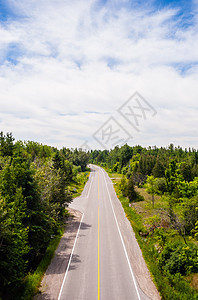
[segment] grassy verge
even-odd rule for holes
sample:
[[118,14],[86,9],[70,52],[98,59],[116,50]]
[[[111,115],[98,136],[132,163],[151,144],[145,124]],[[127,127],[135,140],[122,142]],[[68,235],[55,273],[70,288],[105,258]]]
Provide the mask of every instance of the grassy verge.
[[[157,215],[166,222],[165,216],[165,212],[167,205],[166,200],[162,197],[155,197],[155,209],[152,208],[151,196],[143,189],[138,189],[138,192],[143,196],[145,200],[137,203],[133,203],[129,207],[129,202],[127,198],[123,196],[119,189],[119,183],[122,175],[115,173],[111,173],[106,170],[111,178],[114,184],[115,191],[124,209],[125,213],[131,224],[135,233],[137,240],[142,251],[143,256],[150,272],[163,300],[193,300],[198,299],[198,293],[195,288],[191,288],[189,282],[194,282],[195,286],[197,282],[197,274],[185,278],[178,273],[173,275],[163,272],[159,266],[158,261],[159,255],[157,247],[156,237],[154,234],[144,235],[147,231],[145,224],[145,220],[155,215]],[[176,231],[168,230],[167,237],[168,241],[177,240],[181,240],[181,238]]]
[[75,198],[80,196],[83,190],[85,185],[89,178],[90,172],[88,171],[84,172],[81,172],[77,174],[76,180],[70,183],[69,187],[68,187],[72,195],[72,198]]

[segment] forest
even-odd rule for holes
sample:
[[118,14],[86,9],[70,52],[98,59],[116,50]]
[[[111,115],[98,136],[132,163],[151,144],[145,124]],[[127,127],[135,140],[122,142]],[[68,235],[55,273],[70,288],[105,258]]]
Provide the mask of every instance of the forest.
[[172,144],[166,147],[157,148],[156,146],[144,148],[138,145],[130,148],[127,144],[121,147],[116,147],[109,151],[94,150],[90,154],[90,161],[105,168],[112,179],[117,194],[124,208],[126,215],[130,221],[133,228],[147,264],[163,299],[178,300],[183,300],[198,299],[198,150],[189,148],[184,150],[181,146],[176,147]]
[[56,148],[29,141],[24,142],[20,141],[15,141],[12,133],[5,134],[1,131],[0,136],[0,299],[30,299],[23,295],[28,276],[34,272],[42,259],[50,242],[58,236],[68,214],[66,209],[72,198],[77,195],[79,186],[82,186],[88,177],[87,166],[89,155],[81,150],[63,148],[59,150]]
[[122,204],[126,214],[133,228],[147,264],[163,299],[169,300],[191,300],[198,299],[198,150],[189,148],[176,147],[172,144],[166,147],[144,147],[137,145],[132,147],[127,144],[121,147],[116,146],[113,150],[94,150],[87,152],[80,149],[57,148],[30,141],[16,141],[11,133],[0,132],[0,299],[31,299],[29,289],[23,294],[29,284],[31,274],[35,272],[45,256],[48,248],[57,237],[61,237],[63,227],[68,216],[67,207],[73,198],[79,195],[88,177],[87,163],[93,163],[106,169],[112,179],[117,194]]

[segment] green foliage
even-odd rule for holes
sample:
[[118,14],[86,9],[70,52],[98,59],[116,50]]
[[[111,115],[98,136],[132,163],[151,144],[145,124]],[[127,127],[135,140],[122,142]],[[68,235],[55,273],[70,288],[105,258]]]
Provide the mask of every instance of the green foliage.
[[159,263],[160,267],[171,274],[174,274],[179,273],[182,275],[186,275],[190,273],[194,273],[198,272],[198,247],[193,244],[187,245],[177,242],[173,242],[175,243],[167,243],[162,251],[159,256]]
[[78,173],[82,171],[81,168],[81,166],[73,166],[72,173],[73,171],[73,176],[76,177]]
[[[13,294],[20,299],[28,299],[34,292],[39,283],[43,270],[36,268],[44,256],[51,240],[51,237],[58,234],[61,225],[67,213],[66,208],[71,199],[72,193],[76,195],[80,193],[88,177],[86,173],[88,161],[99,164],[124,175],[120,183],[116,188],[127,216],[133,227],[140,245],[163,298],[173,300],[198,299],[197,294],[184,279],[183,275],[197,272],[197,246],[189,243],[190,235],[197,239],[198,205],[197,201],[198,189],[198,151],[194,149],[184,150],[180,147],[175,147],[171,144],[168,148],[146,147],[137,146],[131,147],[127,145],[116,147],[110,151],[95,150],[88,153],[81,150],[64,148],[60,150],[55,148],[30,141],[23,142],[19,141],[15,142],[11,132],[5,135],[1,131],[0,136],[0,297],[10,300]],[[129,206],[129,200],[133,202],[134,207],[143,203],[134,203],[143,199],[136,191],[134,185],[142,186],[147,180],[147,190],[151,193],[153,200],[153,208],[149,210],[150,215],[144,223],[142,217],[136,213],[135,209]],[[163,208],[158,205],[154,206],[154,198],[156,194],[161,195],[165,194],[168,200]],[[25,281],[26,290],[24,298],[16,296]],[[175,247],[173,243],[174,239],[180,242]],[[164,223],[162,215],[166,216]],[[181,243],[183,237],[185,244]]]
[[28,244],[28,234],[29,228],[24,226],[22,222],[25,214],[26,208],[26,203],[22,194],[22,188],[17,188],[12,198],[12,202],[8,202],[8,197],[7,199],[1,195],[0,208],[0,287],[9,286],[12,288],[12,284],[18,285],[22,279],[25,271],[27,267],[26,254],[29,252],[30,248]]
[[198,181],[196,177],[192,180],[192,174],[190,166],[185,162],[182,162],[177,164],[175,160],[171,160],[168,167],[165,172],[166,179],[167,183],[167,191],[168,191],[170,195],[174,196],[175,198],[186,197],[190,198],[196,195],[198,190]]
[[89,160],[89,154],[81,150],[79,150],[75,149],[72,156],[72,163],[77,166],[80,166],[82,171],[86,171],[87,164]]
[[[126,166],[122,168],[121,172],[124,176],[125,175],[129,172],[129,168],[130,167]],[[130,177],[130,176],[129,175],[129,177]]]
[[166,184],[166,180],[163,176],[163,178],[155,178],[155,193],[161,195],[162,195],[167,191]]
[[134,181],[133,183],[133,178],[131,177],[127,180],[125,176],[122,176],[121,180],[119,184],[119,189],[124,197],[128,197],[128,198],[130,202],[134,202],[143,201],[144,200],[142,196],[135,190]]
[[195,238],[198,240],[198,220],[195,224],[195,226],[191,231]]
[[154,235],[154,239],[157,244],[160,248],[159,247],[160,251],[165,245],[168,239],[168,235],[164,228],[165,227],[159,227],[158,228],[159,224],[158,222],[155,226],[153,231]]
[[123,176],[119,184],[119,188],[123,195],[124,196],[126,197],[127,195],[127,181],[125,177],[126,176]]
[[190,234],[195,225],[195,224],[198,219],[198,196],[195,197],[190,199],[186,198],[182,199],[181,203],[179,205],[181,213],[180,212],[183,221],[184,223],[186,233]]
[[21,292],[21,297],[20,295],[21,300],[31,300],[37,291],[41,282],[43,275],[47,268],[50,262],[54,255],[56,249],[59,243],[63,233],[62,229],[57,232],[57,233],[55,237],[51,240],[46,250],[45,254],[34,273],[33,274],[29,273],[25,279],[23,283],[24,288]]
[[119,168],[120,170],[119,166],[119,162],[117,162],[113,165],[112,170],[112,172],[117,172],[118,170]]
[[154,166],[152,170],[152,174],[155,178],[159,177],[160,178],[165,176],[165,167],[162,161],[160,161],[162,160],[158,158],[156,161]]
[[133,153],[133,151],[131,147],[126,144],[120,148],[119,155],[120,168],[121,170],[123,166],[126,166],[126,163],[127,165]]
[[134,183],[132,177],[131,177],[128,179],[126,193],[128,198],[130,202],[135,202],[137,198],[137,191],[136,193]]
[[147,226],[149,230],[149,231],[154,232],[155,229],[159,227],[160,227],[161,219],[158,215],[154,215],[150,217],[149,216],[146,220],[145,218],[145,224],[147,224]]
[[[126,144],[120,148],[117,146],[113,149],[109,151],[107,150],[102,151],[98,150],[91,151],[90,156],[90,163],[102,164],[101,163],[116,172],[121,172],[129,178],[132,175],[135,184],[142,184],[146,181],[146,177],[152,175],[156,178],[161,178],[165,177],[167,181],[167,190],[170,194],[174,192],[177,197],[177,184],[175,184],[176,179],[182,180],[185,182],[189,182],[193,181],[195,177],[198,177],[198,151],[194,149],[184,150],[180,147],[176,147],[172,144],[166,148],[162,147],[161,148],[153,147],[144,148],[138,145],[138,146],[131,147]],[[126,174],[129,172],[129,176]]]
[[192,171],[190,163],[186,162],[182,162],[178,164],[178,173],[180,173],[184,179],[184,180],[188,182],[192,181],[193,176],[192,175]]
[[146,230],[145,226],[143,225],[141,216],[137,214],[136,214],[135,210],[130,207],[129,206],[129,199],[123,196],[119,188],[119,184],[118,184],[115,186],[116,192],[121,202],[127,217],[130,221],[132,225],[135,229],[135,231],[139,233],[140,232],[145,232]]
[[184,196],[185,197],[186,197],[190,198],[195,196],[198,195],[198,177],[195,177],[193,181],[190,181],[190,182],[186,184],[186,189],[184,194],[183,192]]
[[156,192],[157,194],[157,187],[155,178],[152,175],[147,177],[146,188],[147,192],[151,194],[152,196],[152,203],[154,209],[154,196]]
[[0,155],[4,157],[5,156],[11,156],[13,155],[14,147],[14,139],[12,135],[12,133],[7,133],[5,136],[1,130],[0,135]]
[[[69,188],[70,184],[78,184],[82,188],[87,178],[83,173],[83,181],[79,183],[79,173],[82,169],[86,169],[89,154],[77,149],[73,151],[65,148],[61,150],[34,142],[29,141],[24,143],[19,141],[14,144],[14,139],[11,134],[4,135],[1,131],[0,138],[0,296],[4,299],[30,299],[30,298],[39,282],[43,270],[33,274],[37,267],[44,256],[51,240],[52,236],[57,236],[64,221],[67,216],[66,208],[72,198]],[[22,293],[24,280],[28,273],[27,288],[24,298],[19,295]],[[72,165],[74,161],[76,166]]]

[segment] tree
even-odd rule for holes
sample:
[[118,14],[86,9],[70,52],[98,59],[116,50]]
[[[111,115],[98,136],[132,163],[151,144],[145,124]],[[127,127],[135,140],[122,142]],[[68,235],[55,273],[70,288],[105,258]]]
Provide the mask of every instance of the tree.
[[191,233],[192,229],[194,229],[195,223],[197,222],[198,218],[198,196],[188,199],[189,198],[184,198],[180,206],[181,213],[181,217],[182,217],[186,233],[189,234]]
[[84,171],[85,171],[89,160],[89,154],[82,150],[79,150],[75,149],[72,156],[72,161],[74,165],[79,166],[79,165],[81,166],[81,170]]
[[128,164],[130,159],[131,159],[133,152],[132,148],[126,144],[120,148],[119,152],[119,156],[120,170],[121,170],[124,165],[125,167],[127,163]]
[[137,197],[137,195],[135,189],[134,183],[132,178],[131,176],[128,180],[127,191],[127,195],[130,202],[134,201]]
[[20,282],[25,275],[26,270],[27,266],[27,261],[26,256],[29,252],[28,239],[28,228],[23,224],[23,220],[25,215],[26,209],[26,203],[22,194],[22,189],[18,188],[12,198],[11,203],[9,198],[1,196],[0,205],[0,286],[5,290],[5,286],[9,286],[9,290],[13,288],[13,285],[16,286],[20,284]]
[[63,159],[60,155],[58,151],[56,151],[54,156],[53,159],[53,168],[57,170],[62,169],[63,169],[63,163],[64,165]]
[[127,196],[130,202],[144,201],[143,200],[145,199],[135,190],[135,186],[134,184],[133,179],[134,178],[130,177],[127,182],[126,193]]
[[188,245],[188,246],[180,242],[176,241],[176,242],[167,243],[164,248],[159,257],[159,263],[160,267],[170,274],[174,274],[179,273],[184,276],[191,273],[197,273],[198,271],[198,258],[197,254],[198,248],[196,245],[192,244]]
[[[65,175],[65,168],[64,170],[65,165],[60,164],[62,167],[57,169],[58,163],[57,165],[57,161],[54,165],[54,159],[48,161],[44,164],[40,165],[39,160],[36,161],[34,165],[35,172],[34,177],[38,185],[38,189],[41,196],[41,199],[45,206],[45,210],[50,217],[55,221],[53,222],[61,221],[64,217],[65,213],[65,209],[68,204],[71,200],[71,196],[67,190],[67,186],[69,178],[67,176],[68,174]],[[73,177],[73,173],[71,173],[70,181]],[[70,166],[70,162],[69,163]]]
[[[178,172],[177,164],[175,159],[171,159],[168,167],[165,171],[165,176],[167,183],[167,190],[169,193],[170,194],[177,198],[181,197],[180,196],[180,192],[179,187],[181,181],[184,181],[183,177]],[[172,150],[172,147],[171,148]]]
[[14,145],[14,139],[12,135],[12,133],[7,133],[5,136],[1,130],[0,135],[0,155],[3,156],[11,156],[13,155]]
[[191,231],[195,238],[198,240],[198,220],[195,224],[195,226]]
[[188,182],[192,180],[192,171],[191,167],[188,163],[184,162],[181,162],[178,167],[179,170],[178,171],[182,176],[184,179],[184,180]]
[[155,178],[160,177],[162,177],[160,178],[164,177],[165,173],[165,168],[160,159],[158,158],[156,161],[156,162],[152,170],[152,174]]
[[167,190],[166,180],[163,176],[163,178],[155,178],[155,183],[156,191],[155,191],[156,193],[161,195],[165,193]]
[[[49,146],[44,146],[38,143],[29,141],[24,143],[20,141],[13,143],[14,139],[11,133],[6,135],[1,132],[0,135],[0,298],[11,299],[15,298],[19,299],[17,292],[28,273],[36,269],[44,254],[52,236],[57,234],[66,216],[66,207],[71,200],[71,196],[67,189],[68,183],[70,183],[81,169],[81,167],[85,169],[90,155],[79,151],[72,151],[65,148],[61,151]],[[78,165],[74,173],[72,159],[75,159]]]
[[183,221],[174,213],[173,206],[171,201],[169,201],[169,208],[168,215],[170,219],[170,221],[172,228],[173,228],[178,231],[179,235],[184,239],[185,244],[187,244],[185,236],[185,226],[184,221]]
[[119,184],[120,191],[121,191],[124,197],[127,197],[127,189],[128,189],[127,185],[127,181],[124,175],[121,179],[120,183]]
[[146,188],[147,192],[151,194],[152,196],[152,205],[154,209],[154,200],[155,202],[154,196],[157,190],[155,179],[152,175],[147,177]]
[[30,249],[28,253],[28,257],[29,265],[34,265],[36,261],[40,258],[40,256],[45,250],[50,239],[50,231],[49,220],[45,213],[45,205],[41,201],[40,195],[38,190],[38,186],[33,176],[33,171],[30,167],[30,162],[26,158],[18,157],[14,157],[12,160],[11,165],[6,165],[4,169],[1,171],[0,182],[0,189],[2,197],[6,198],[7,205],[11,205],[13,207],[16,202],[15,197],[18,188],[20,189],[23,197],[23,200],[26,204],[25,208],[25,212],[23,216],[22,221],[24,228],[28,228],[28,242]]

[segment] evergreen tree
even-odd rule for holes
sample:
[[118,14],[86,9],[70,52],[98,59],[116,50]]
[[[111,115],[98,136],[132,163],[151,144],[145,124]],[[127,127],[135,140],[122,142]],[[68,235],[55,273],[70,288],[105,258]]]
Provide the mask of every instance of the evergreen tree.
[[164,177],[165,175],[165,167],[162,163],[160,159],[158,158],[156,161],[156,162],[152,170],[152,174],[155,178],[157,177],[161,178],[159,177]]
[[137,198],[137,192],[136,194],[134,183],[132,178],[131,176],[128,180],[127,187],[127,196],[130,202],[135,202],[135,201]]
[[3,156],[11,156],[13,155],[14,147],[14,139],[12,135],[12,133],[7,133],[5,136],[2,131],[1,133],[0,131],[0,155]]

